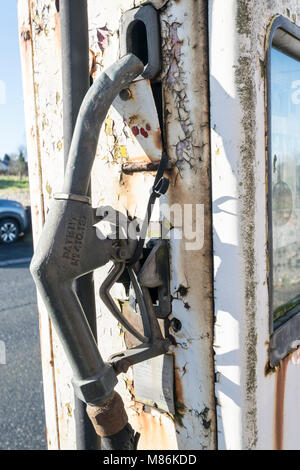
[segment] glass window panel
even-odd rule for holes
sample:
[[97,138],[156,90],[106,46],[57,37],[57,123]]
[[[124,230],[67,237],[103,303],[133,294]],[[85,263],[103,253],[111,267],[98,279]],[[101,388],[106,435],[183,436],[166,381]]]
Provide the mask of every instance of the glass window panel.
[[281,323],[300,311],[300,245],[299,241],[300,227],[300,62],[292,58],[273,47],[271,53],[271,135],[272,157],[272,214],[273,260],[273,316],[276,328]]

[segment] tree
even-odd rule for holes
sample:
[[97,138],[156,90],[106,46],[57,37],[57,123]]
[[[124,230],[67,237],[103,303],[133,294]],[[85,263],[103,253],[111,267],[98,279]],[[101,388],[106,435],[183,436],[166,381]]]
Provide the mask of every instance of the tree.
[[19,154],[17,160],[17,168],[19,179],[28,174],[28,167],[27,163],[25,159],[26,153],[26,149],[23,148],[25,147],[19,147]]
[[8,165],[9,165],[9,163],[11,159],[9,155],[7,154],[5,154],[3,158],[3,162]]
[[18,150],[18,153],[13,153],[8,156],[7,154],[6,159],[6,160],[8,164],[8,174],[13,175],[17,175],[20,179],[26,175],[28,175],[28,165],[26,159],[26,147],[22,146],[20,146]]

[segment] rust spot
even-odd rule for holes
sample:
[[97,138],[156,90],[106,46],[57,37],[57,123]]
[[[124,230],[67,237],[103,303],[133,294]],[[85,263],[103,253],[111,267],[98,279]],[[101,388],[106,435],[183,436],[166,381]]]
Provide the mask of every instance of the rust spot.
[[174,419],[175,417],[175,421],[179,426],[183,426],[183,418],[186,411],[186,407],[184,403],[183,390],[181,379],[181,378],[178,367],[175,367],[174,379],[175,389],[175,414]]
[[120,185],[121,193],[120,200],[121,204],[125,204],[129,216],[133,218],[136,216],[136,211],[139,203],[141,203],[141,192],[147,183],[149,177],[153,179],[152,173],[146,173],[142,174],[137,172],[136,173],[128,174],[122,173],[121,178]]
[[55,12],[54,16],[55,28],[56,35],[55,33],[55,38],[57,45],[57,50],[60,51],[61,51],[61,33],[60,20],[59,9]]
[[275,367],[271,366],[270,362],[268,360],[267,362],[264,369],[264,376],[266,377],[271,374],[277,372],[275,371],[279,368],[277,367]]
[[136,123],[137,121],[138,123],[139,117],[138,115],[131,115],[128,121],[128,125],[129,127]]
[[141,163],[126,163],[122,165],[122,171],[126,174],[131,174],[137,172],[153,172],[158,170],[159,166],[159,162],[154,162],[146,163],[148,162],[145,162]]
[[210,411],[208,407],[205,407],[200,413],[199,415],[201,418],[203,426],[206,430],[210,428],[211,424],[211,419],[209,419],[209,411]]
[[90,49],[89,52],[89,73],[90,77],[94,80],[97,66],[97,62],[95,53]]
[[161,131],[159,128],[157,131],[153,133],[153,139],[155,147],[159,150],[162,150],[162,142]]
[[25,41],[27,41],[31,39],[31,34],[30,30],[24,30],[26,31],[22,31],[21,34],[21,38]]
[[[133,380],[128,378],[125,379],[126,388],[130,394],[132,402],[135,398],[135,394]],[[135,405],[133,405],[133,408],[135,408]],[[137,403],[136,404],[137,406]]]
[[[128,162],[130,163],[139,165],[151,163],[151,160],[149,159],[147,155],[137,155],[139,156],[130,157],[128,158]],[[129,172],[132,173],[134,172]],[[126,164],[125,162],[124,164]]]
[[148,450],[164,450],[173,449],[175,444],[170,427],[173,429],[173,423],[169,416],[165,414],[158,415],[147,411],[145,406],[138,403],[136,403],[134,407],[136,414],[135,429],[142,434],[139,441],[139,449]]
[[[298,347],[298,348],[292,351],[285,359],[287,362],[291,361],[293,365],[300,365],[300,347]],[[268,360],[265,366],[264,373],[265,377],[272,373],[276,372],[280,369],[281,365],[273,366],[272,367]],[[269,346],[269,344],[268,340],[264,343]]]
[[283,446],[284,424],[284,400],[285,390],[286,374],[287,366],[289,361],[289,357],[287,357],[281,361],[280,367],[277,371],[276,377],[276,381],[275,410],[275,423],[274,432],[275,430],[274,439],[274,450],[282,450]]
[[89,417],[94,427],[96,434],[100,436],[110,436],[116,434],[126,426],[128,419],[121,396],[116,392],[115,392],[112,398],[108,400],[100,406],[96,406],[88,405],[86,410]]
[[182,297],[185,297],[188,293],[189,288],[185,286],[181,285],[180,285],[176,292],[177,293]]
[[[133,327],[142,333],[143,333],[143,326],[141,316],[134,312],[130,305],[129,301],[119,301],[122,313]],[[132,334],[127,331],[125,331],[124,336],[124,340],[127,348],[130,349],[135,347],[140,343]]]

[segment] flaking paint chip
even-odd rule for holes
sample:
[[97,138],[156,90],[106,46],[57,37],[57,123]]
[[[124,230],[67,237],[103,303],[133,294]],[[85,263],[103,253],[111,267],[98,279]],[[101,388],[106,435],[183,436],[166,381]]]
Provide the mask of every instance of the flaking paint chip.
[[65,405],[67,409],[68,415],[70,417],[72,417],[72,409],[70,403],[66,403]]
[[49,195],[53,194],[52,193],[52,188],[49,183],[48,181],[46,185],[46,190]]

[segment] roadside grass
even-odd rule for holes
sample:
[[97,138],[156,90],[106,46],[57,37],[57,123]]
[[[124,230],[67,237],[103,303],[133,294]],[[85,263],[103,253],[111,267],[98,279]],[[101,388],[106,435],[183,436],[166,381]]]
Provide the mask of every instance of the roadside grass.
[[18,176],[6,175],[0,175],[0,199],[7,199],[14,200],[19,202],[25,206],[30,206],[29,181],[28,176],[25,176],[20,179]]
[[9,193],[22,192],[28,192],[29,190],[29,181],[28,177],[22,177],[20,180],[17,176],[7,175],[0,175],[0,196],[1,198],[1,194],[6,193],[5,194]]

